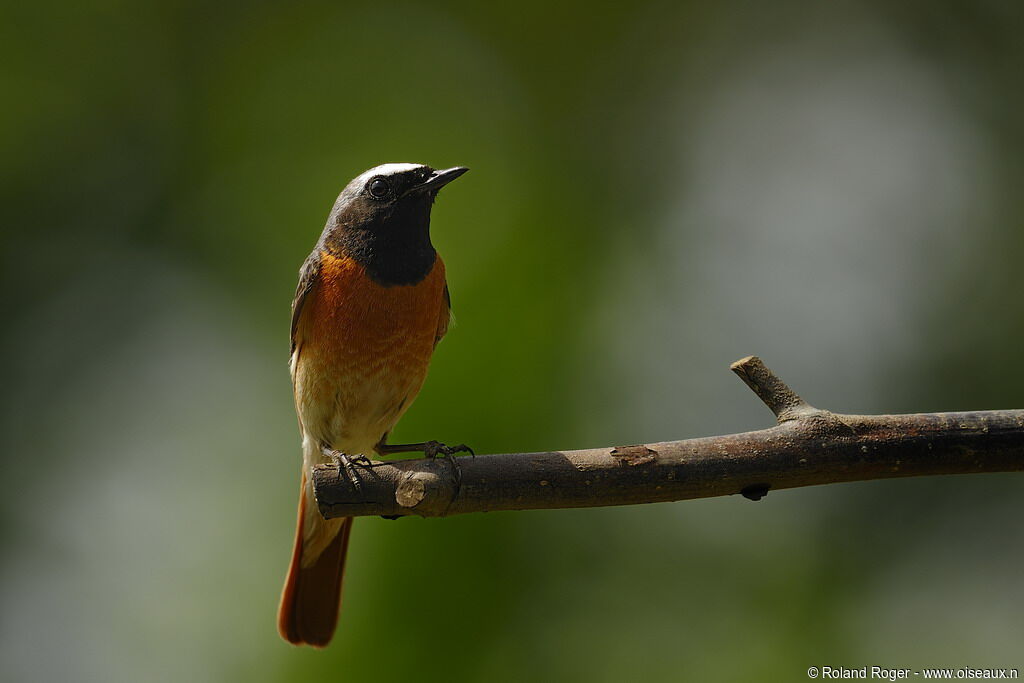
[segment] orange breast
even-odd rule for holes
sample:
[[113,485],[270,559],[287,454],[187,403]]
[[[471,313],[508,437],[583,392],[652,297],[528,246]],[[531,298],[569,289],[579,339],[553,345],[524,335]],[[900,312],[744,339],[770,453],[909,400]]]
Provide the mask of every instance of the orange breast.
[[447,313],[444,297],[445,269],[439,256],[427,277],[416,285],[384,287],[373,282],[356,261],[322,252],[318,280],[304,307],[299,325],[300,349],[295,371],[296,399],[304,428],[317,438],[333,444],[336,449],[368,449],[391,428],[412,401],[422,385],[435,344],[440,318]]

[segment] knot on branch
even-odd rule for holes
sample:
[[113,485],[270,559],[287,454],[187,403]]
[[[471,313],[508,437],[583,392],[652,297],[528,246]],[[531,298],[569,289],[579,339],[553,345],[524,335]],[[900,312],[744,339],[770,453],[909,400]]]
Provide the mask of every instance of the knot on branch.
[[655,462],[657,454],[656,451],[644,445],[630,445],[628,446],[617,446],[610,451],[610,455],[623,465],[630,466],[635,466]]
[[351,470],[333,464],[316,466],[313,471],[313,480],[318,506],[326,518],[362,515],[376,515],[388,517],[414,515],[425,516],[444,516],[459,490],[461,478],[454,457],[393,462],[372,461],[369,466],[355,466]]
[[[456,469],[455,472],[425,471],[412,471],[404,473],[396,484],[395,501],[398,508],[394,514],[417,514],[423,516],[443,516],[457,494],[459,477]],[[457,468],[452,458],[443,460],[452,463],[451,468]]]

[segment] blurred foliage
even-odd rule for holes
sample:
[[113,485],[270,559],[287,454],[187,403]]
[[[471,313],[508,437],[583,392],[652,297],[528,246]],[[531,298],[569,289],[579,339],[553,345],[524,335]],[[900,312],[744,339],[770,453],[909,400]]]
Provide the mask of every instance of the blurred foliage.
[[324,653],[291,649],[277,638],[273,617],[291,543],[299,452],[286,367],[288,309],[297,272],[341,186],[365,168],[393,160],[473,168],[435,206],[433,239],[447,262],[456,323],[437,352],[426,387],[394,439],[436,438],[494,452],[643,442],[766,426],[769,416],[725,368],[736,357],[758,352],[813,403],[837,410],[879,412],[1019,407],[1024,370],[1015,362],[1022,336],[1023,10],[1012,2],[668,3],[337,3],[71,2],[5,3],[0,23],[2,264],[5,374],[1,422],[0,673],[7,680],[681,680],[792,680],[811,666],[1020,666],[1023,537],[1017,477],[993,476],[863,484],[774,494],[758,505],[726,499],[637,508],[480,515],[446,520],[360,520],[354,533],[339,637]]

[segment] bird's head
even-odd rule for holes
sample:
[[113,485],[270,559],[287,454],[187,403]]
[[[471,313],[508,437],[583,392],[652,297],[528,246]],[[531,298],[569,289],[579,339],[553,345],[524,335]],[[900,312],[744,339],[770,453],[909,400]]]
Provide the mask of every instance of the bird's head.
[[425,277],[435,257],[429,231],[431,206],[440,189],[466,172],[466,166],[439,170],[421,164],[389,163],[371,169],[353,179],[340,194],[328,218],[322,239],[323,247],[334,253],[350,257],[363,265],[374,279],[384,285],[411,284]]

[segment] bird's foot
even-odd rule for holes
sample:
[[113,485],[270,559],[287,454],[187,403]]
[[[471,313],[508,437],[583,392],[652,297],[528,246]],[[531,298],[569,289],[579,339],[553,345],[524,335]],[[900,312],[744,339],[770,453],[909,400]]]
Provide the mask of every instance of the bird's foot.
[[453,457],[456,453],[465,452],[470,454],[470,456],[475,457],[475,453],[472,448],[464,444],[459,444],[454,446],[450,446],[438,441],[428,441],[423,443],[423,452],[425,457],[429,459],[433,459],[439,456],[448,457]]
[[355,467],[368,468],[372,466],[371,462],[365,455],[361,454],[351,456],[345,453],[323,446],[321,449],[322,453],[333,460],[334,464],[338,467],[339,474],[344,473],[348,480],[357,491],[362,491],[362,479]]
[[443,443],[436,441],[428,441],[423,443],[423,451],[425,458],[433,460],[439,457],[444,458],[452,467],[456,490],[461,489],[462,477],[462,471],[454,454],[461,452],[468,452],[472,457],[476,457],[474,451],[463,443],[455,446],[449,446]]

